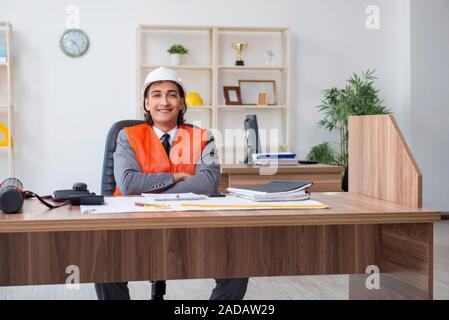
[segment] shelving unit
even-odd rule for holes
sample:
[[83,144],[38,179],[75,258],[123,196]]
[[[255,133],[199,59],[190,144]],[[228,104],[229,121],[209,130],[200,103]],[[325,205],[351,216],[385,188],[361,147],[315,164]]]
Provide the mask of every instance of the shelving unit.
[[[188,122],[210,129],[214,133],[222,162],[231,164],[243,160],[239,149],[243,149],[245,140],[243,124],[246,115],[257,114],[262,151],[289,151],[290,144],[289,139],[290,87],[290,37],[289,28],[196,26],[176,26],[140,25],[137,29],[137,119],[143,119],[141,90],[146,74],[162,65],[174,69],[180,74],[188,91],[195,91],[199,93],[206,106],[196,107],[189,107],[186,116]],[[239,86],[238,80],[275,80],[277,100],[275,105],[264,106],[246,105],[226,105],[223,92],[223,86]],[[176,43],[184,45],[189,51],[182,65],[171,65],[167,48]],[[236,53],[230,44],[234,42],[244,42],[249,44],[243,52],[244,66],[235,66]],[[229,136],[229,131],[235,130],[235,140],[240,145],[230,147],[225,137]],[[275,53],[273,65],[265,65],[266,50],[271,50]],[[270,133],[277,129],[276,135]]]
[[8,129],[9,134],[5,138],[1,132],[0,135],[0,142],[6,138],[8,142],[6,147],[0,147],[0,181],[8,177],[14,176],[14,154],[13,141],[12,137],[14,136],[13,125],[14,104],[13,95],[13,85],[12,76],[13,70],[12,47],[12,26],[7,22],[0,22],[0,43],[6,45],[6,49],[7,57],[6,62],[0,60],[0,123],[4,124]]

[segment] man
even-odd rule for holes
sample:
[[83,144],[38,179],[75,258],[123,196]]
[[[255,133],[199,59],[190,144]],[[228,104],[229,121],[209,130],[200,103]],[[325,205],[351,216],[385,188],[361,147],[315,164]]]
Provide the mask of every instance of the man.
[[[119,134],[117,140],[117,146],[114,156],[114,174],[118,188],[113,195],[138,195],[144,192],[171,193],[193,192],[203,194],[214,193],[218,190],[220,170],[213,136],[203,129],[184,124],[184,115],[186,111],[184,86],[178,74],[170,69],[161,67],[148,74],[142,89],[146,124],[125,128]],[[227,299],[239,300],[244,298],[248,282],[248,278],[241,279],[216,279],[216,286],[213,290],[210,299],[218,300]],[[98,299],[130,299],[127,283],[95,284]]]

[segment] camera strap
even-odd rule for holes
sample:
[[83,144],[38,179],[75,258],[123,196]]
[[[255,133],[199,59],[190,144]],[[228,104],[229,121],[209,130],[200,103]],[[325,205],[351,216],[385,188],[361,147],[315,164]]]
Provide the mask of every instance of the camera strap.
[[23,194],[26,199],[36,197],[39,201],[50,209],[53,209],[64,206],[68,204],[69,204],[69,200],[63,202],[63,203],[56,205],[50,203],[45,200],[44,198],[51,198],[51,196],[46,196],[42,197],[33,192],[29,191],[23,191]]

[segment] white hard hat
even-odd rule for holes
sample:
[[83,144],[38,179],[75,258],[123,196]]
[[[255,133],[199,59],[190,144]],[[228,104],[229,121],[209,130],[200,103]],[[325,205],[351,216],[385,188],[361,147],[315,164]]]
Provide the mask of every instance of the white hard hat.
[[151,72],[146,76],[142,90],[142,95],[144,95],[145,91],[148,87],[150,85],[155,82],[162,81],[171,81],[177,83],[182,88],[183,92],[184,95],[186,91],[186,90],[183,83],[182,82],[181,78],[177,72],[171,69],[164,67],[159,67]]

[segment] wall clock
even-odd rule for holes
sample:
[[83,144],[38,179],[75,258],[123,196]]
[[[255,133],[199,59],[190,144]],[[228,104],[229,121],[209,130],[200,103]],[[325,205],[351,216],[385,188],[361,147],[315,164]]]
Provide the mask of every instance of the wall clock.
[[67,56],[72,57],[79,57],[85,54],[89,47],[89,39],[86,33],[79,29],[67,29],[63,34],[60,39],[60,45],[61,49]]

